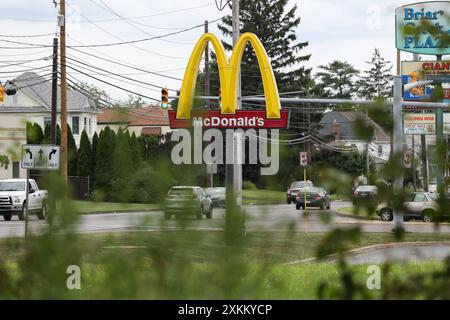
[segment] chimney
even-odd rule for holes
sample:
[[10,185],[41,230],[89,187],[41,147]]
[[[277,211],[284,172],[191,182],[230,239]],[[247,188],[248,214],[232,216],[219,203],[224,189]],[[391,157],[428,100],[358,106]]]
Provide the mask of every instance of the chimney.
[[341,124],[336,122],[336,119],[334,119],[334,121],[332,125],[332,133],[334,134],[335,138],[335,140],[340,140],[341,134]]

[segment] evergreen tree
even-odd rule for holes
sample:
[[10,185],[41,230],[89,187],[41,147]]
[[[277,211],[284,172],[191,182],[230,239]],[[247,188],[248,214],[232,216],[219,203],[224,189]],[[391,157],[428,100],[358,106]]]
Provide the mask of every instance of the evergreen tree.
[[392,67],[391,62],[382,57],[378,49],[375,49],[374,53],[372,57],[371,61],[365,61],[369,66],[369,70],[365,70],[359,81],[357,82],[358,86],[358,94],[362,97],[370,100],[376,98],[387,98],[392,97],[392,74],[391,76]]
[[98,140],[96,155],[95,183],[94,185],[96,189],[107,192],[110,187],[110,181],[112,176],[113,168],[115,137],[112,130],[107,126],[100,134]]
[[92,153],[91,144],[88,136],[86,132],[86,130],[83,130],[80,141],[80,147],[78,151],[77,172],[77,176],[90,176],[92,172]]
[[35,123],[27,122],[26,127],[27,143],[30,144],[41,144],[43,141],[44,135],[42,129],[39,124]]
[[131,151],[128,137],[126,132],[119,128],[116,138],[116,142],[114,152],[114,158],[112,175],[112,179],[111,198],[115,201],[127,202],[131,199],[133,191],[129,180],[131,175],[133,171],[133,165]]
[[96,131],[92,139],[92,143],[91,150],[92,148],[91,157],[91,175],[90,173],[91,179],[91,184],[94,185],[95,183],[95,176],[96,160],[98,141],[98,135]]
[[[288,0],[240,0],[240,33],[251,32],[258,36],[271,60],[272,66],[280,91],[293,91],[309,89],[313,83],[310,76],[311,71],[300,64],[309,60],[310,55],[302,55],[300,51],[307,46],[309,42],[298,42],[296,34],[301,18],[296,16],[297,4],[288,10],[287,6]],[[256,55],[251,47],[247,46],[243,55],[241,70],[241,77],[242,95],[250,95],[263,93],[263,87]],[[229,15],[224,17],[218,27],[225,36],[232,37],[232,17]],[[213,73],[211,77],[212,88],[219,87],[218,73]],[[231,50],[233,46],[229,43],[223,42],[225,49]],[[213,65],[218,66],[213,58]]]
[[69,177],[70,176],[75,176],[77,173],[77,148],[73,134],[69,125],[67,125],[67,140],[68,160],[68,166],[67,168]]
[[130,138],[130,146],[132,162],[136,165],[141,161],[140,148],[136,136],[137,135],[133,132]]
[[360,73],[352,65],[346,62],[336,60],[326,65],[320,65],[319,69],[323,70],[316,74],[320,80],[320,85],[323,89],[327,97],[332,98],[342,98],[346,99],[351,98],[356,91],[355,82],[355,77]]

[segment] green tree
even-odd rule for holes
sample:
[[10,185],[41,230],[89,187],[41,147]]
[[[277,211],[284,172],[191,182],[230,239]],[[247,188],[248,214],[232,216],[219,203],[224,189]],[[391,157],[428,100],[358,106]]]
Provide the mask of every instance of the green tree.
[[96,107],[99,108],[109,107],[112,104],[110,96],[102,89],[92,84],[84,82],[81,82],[77,84],[76,90],[80,90],[83,91],[88,94],[90,99],[91,98],[94,102]]
[[370,61],[365,62],[369,65],[369,69],[364,71],[357,83],[358,89],[358,94],[362,97],[367,99],[382,98],[387,98],[392,97],[392,74],[391,76],[392,67],[391,62],[382,57],[378,49],[376,48]]
[[75,176],[77,173],[77,148],[74,137],[72,133],[72,131],[69,125],[67,125],[67,140],[68,160],[68,164],[67,168],[69,177],[70,176]]
[[113,200],[117,200],[125,202],[130,201],[132,194],[132,187],[130,184],[129,178],[133,171],[133,165],[129,140],[126,133],[121,129],[119,129],[116,138],[116,143],[114,151],[114,155],[113,168],[112,174],[113,180],[111,181],[112,185],[112,190],[111,197]]
[[133,132],[130,138],[130,144],[129,142],[131,153],[132,162],[136,165],[141,161],[140,149],[136,136],[137,135]]
[[125,106],[132,108],[139,108],[144,106],[145,104],[145,102],[142,96],[130,94],[124,104],[125,104]]
[[108,126],[103,130],[101,131],[98,140],[96,155],[95,183],[94,185],[96,190],[106,193],[110,187],[111,178],[113,170],[115,138],[113,131]]
[[320,65],[319,69],[323,70],[316,74],[320,81],[319,86],[322,87],[327,97],[332,98],[351,98],[356,91],[355,82],[355,77],[360,73],[352,65],[346,62],[336,60],[326,65]]
[[[296,32],[300,23],[300,17],[296,16],[297,5],[287,8],[288,0],[240,0],[240,33],[251,32],[257,35],[263,44],[267,53],[270,58],[278,86],[284,91],[307,90],[313,83],[310,75],[311,71],[300,64],[309,60],[310,55],[302,55],[301,52],[309,43],[297,41]],[[258,64],[254,51],[247,46],[244,53],[241,67],[242,89],[243,95],[252,95],[264,92]],[[225,36],[232,37],[232,16],[226,15],[218,27]],[[219,87],[218,74],[212,74],[212,87]],[[232,45],[227,42],[223,42],[225,49],[232,50]],[[213,62],[217,68],[217,63]]]
[[91,179],[91,184],[94,185],[95,181],[95,176],[96,160],[98,141],[98,135],[96,131],[92,139],[92,143],[91,148],[92,149],[91,156],[91,175],[90,173]]
[[30,144],[41,144],[43,141],[44,135],[42,129],[39,124],[35,123],[27,122],[26,127],[27,143]]
[[90,141],[88,136],[86,132],[86,130],[83,130],[80,141],[80,147],[78,151],[77,172],[77,176],[90,176],[92,172],[92,150]]

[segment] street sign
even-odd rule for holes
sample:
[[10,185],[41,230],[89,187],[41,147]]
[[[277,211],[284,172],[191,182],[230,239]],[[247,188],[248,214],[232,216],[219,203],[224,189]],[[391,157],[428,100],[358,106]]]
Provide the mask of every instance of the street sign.
[[[442,46],[439,34],[430,34],[429,29],[439,30],[443,34],[448,33],[450,28],[450,21],[448,15],[450,11],[450,1],[431,1],[429,2],[424,2],[411,4],[399,7],[395,10],[396,30],[396,47],[400,50],[414,53],[432,55],[443,55],[450,54],[450,48],[448,44]],[[422,22],[428,23],[433,28],[423,28]]]
[[423,134],[428,135],[432,135],[436,134],[436,118],[434,113],[421,114],[419,113],[405,113],[403,118],[404,120],[404,134],[414,134],[421,135]]
[[305,167],[308,165],[308,153],[306,152],[300,152],[299,157],[300,162],[300,166]]
[[[435,83],[443,83],[450,82],[450,61],[402,61],[401,66],[402,82],[405,84],[421,81],[432,81]],[[429,100],[432,98],[434,90],[428,85],[424,85],[409,89],[404,91],[403,97],[405,101]],[[450,91],[446,88],[443,93],[447,100],[450,95]]]
[[60,146],[54,145],[22,145],[22,150],[21,167],[24,169],[49,170],[59,170],[60,166]]

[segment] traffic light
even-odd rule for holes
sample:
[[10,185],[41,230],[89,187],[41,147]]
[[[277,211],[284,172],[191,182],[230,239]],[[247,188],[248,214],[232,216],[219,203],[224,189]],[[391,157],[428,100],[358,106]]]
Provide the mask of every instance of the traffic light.
[[167,109],[169,105],[169,99],[168,90],[167,88],[163,88],[161,91],[161,106],[163,109]]
[[4,100],[4,89],[2,84],[0,81],[0,102],[3,102]]

